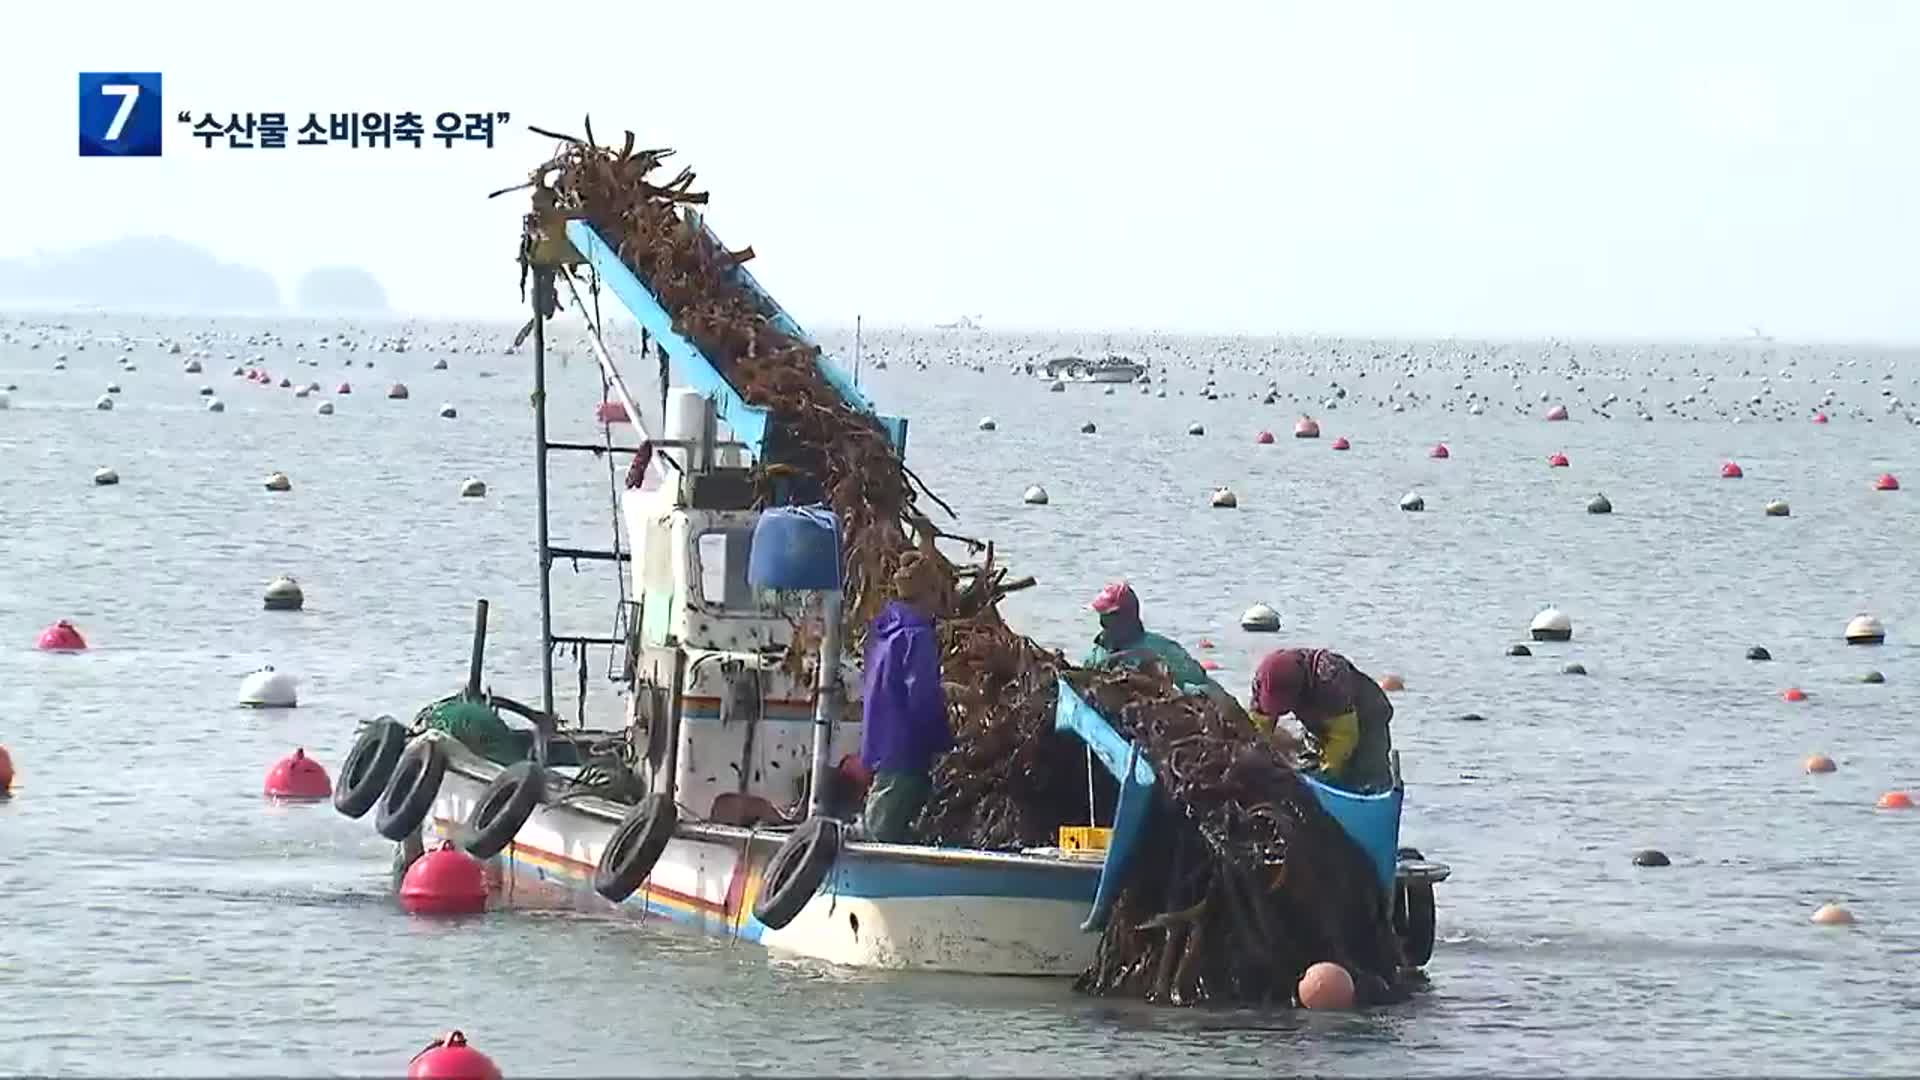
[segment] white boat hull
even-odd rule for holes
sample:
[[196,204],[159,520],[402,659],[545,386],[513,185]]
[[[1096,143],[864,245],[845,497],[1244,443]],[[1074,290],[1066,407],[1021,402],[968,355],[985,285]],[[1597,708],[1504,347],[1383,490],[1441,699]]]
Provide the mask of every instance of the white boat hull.
[[[767,927],[751,914],[765,867],[785,833],[705,823],[681,823],[647,882],[617,908],[634,914],[666,917],[715,936],[760,942],[773,951],[852,967],[999,975],[1068,976],[1087,968],[1099,935],[1079,929],[1092,903],[1101,863],[1054,854],[1014,854],[854,842],[847,844],[826,881],[798,916],[780,930]],[[585,798],[537,808],[508,848],[491,862],[489,877],[508,906],[531,906],[561,900],[613,908],[593,891],[595,869],[625,807],[605,800]],[[456,835],[498,767],[457,751],[424,828],[429,844]]]

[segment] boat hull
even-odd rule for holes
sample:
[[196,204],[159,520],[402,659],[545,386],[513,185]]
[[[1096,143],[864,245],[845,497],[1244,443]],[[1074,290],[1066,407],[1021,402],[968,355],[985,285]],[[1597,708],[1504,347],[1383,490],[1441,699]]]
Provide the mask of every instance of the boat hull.
[[[537,808],[505,851],[489,862],[488,875],[499,899],[510,906],[550,906],[557,897],[581,905],[669,919],[713,936],[761,943],[773,952],[855,967],[997,975],[1064,976],[1077,974],[1090,964],[1099,935],[1080,930],[1092,902],[1102,863],[1066,856],[963,851],[902,845],[848,843],[825,882],[797,917],[777,931],[752,916],[764,870],[785,833],[706,823],[682,823],[643,887],[615,906],[593,892],[595,867],[625,808],[603,800],[586,798]],[[497,768],[487,763],[460,761],[449,768],[424,829],[429,844],[456,837]]]

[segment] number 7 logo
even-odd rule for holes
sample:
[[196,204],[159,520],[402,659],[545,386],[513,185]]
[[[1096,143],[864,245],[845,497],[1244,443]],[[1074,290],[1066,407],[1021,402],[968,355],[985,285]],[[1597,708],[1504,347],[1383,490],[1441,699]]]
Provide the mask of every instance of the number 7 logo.
[[79,74],[79,151],[81,156],[134,157],[161,156],[162,124],[161,73],[84,73]]

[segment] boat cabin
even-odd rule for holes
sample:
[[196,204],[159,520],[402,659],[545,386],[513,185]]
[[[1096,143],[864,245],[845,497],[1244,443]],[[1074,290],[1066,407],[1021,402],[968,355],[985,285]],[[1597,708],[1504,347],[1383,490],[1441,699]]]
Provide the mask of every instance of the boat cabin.
[[[644,746],[651,773],[672,777],[676,800],[689,817],[735,824],[804,816],[812,753],[815,670],[787,664],[787,649],[798,627],[817,635],[822,610],[818,596],[751,587],[747,574],[756,519],[743,450],[716,439],[711,402],[696,390],[670,391],[663,443],[639,480],[623,492],[621,509],[631,548],[631,586],[639,611],[629,649],[633,686],[629,717],[636,746]],[[859,753],[858,673],[843,659],[844,709],[835,728],[829,761]]]

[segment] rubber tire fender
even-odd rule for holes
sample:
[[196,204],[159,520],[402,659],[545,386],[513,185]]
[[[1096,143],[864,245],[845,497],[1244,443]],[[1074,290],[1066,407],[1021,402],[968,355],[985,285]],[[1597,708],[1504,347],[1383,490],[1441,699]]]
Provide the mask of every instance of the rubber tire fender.
[[777,930],[785,927],[799,914],[824,882],[842,848],[842,825],[837,819],[817,817],[807,820],[791,833],[770,860],[763,873],[761,890],[753,906],[753,916],[769,929]]
[[422,737],[414,740],[403,753],[381,798],[375,821],[376,832],[390,840],[399,841],[418,830],[430,811],[443,781],[447,765],[447,753],[436,738]]
[[656,793],[645,798],[629,810],[604,847],[594,875],[594,889],[601,897],[619,904],[636,891],[651,873],[677,828],[679,811],[673,800],[664,793]]
[[[1395,903],[1392,917],[1394,931],[1399,939],[1406,962],[1414,968],[1424,967],[1431,959],[1436,939],[1436,909],[1433,885],[1429,882],[1396,883]],[[1423,855],[1416,848],[1404,847],[1397,852],[1401,858],[1424,859]]]
[[408,735],[407,728],[392,718],[383,716],[375,720],[360,733],[339,770],[333,793],[333,805],[340,814],[357,819],[364,816],[379,800],[406,746]]
[[539,763],[528,760],[514,763],[498,774],[481,795],[462,831],[460,846],[470,855],[479,860],[491,859],[506,848],[545,797],[546,773]]

